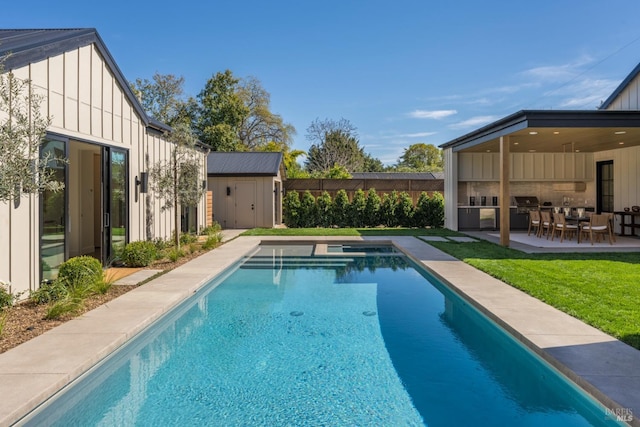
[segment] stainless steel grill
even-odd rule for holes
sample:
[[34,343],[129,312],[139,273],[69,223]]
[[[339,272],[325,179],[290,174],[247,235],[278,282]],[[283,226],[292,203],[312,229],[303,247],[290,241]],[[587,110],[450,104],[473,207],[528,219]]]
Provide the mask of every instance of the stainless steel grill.
[[515,196],[514,199],[516,207],[516,212],[519,214],[526,214],[530,211],[539,209],[539,202],[536,196]]

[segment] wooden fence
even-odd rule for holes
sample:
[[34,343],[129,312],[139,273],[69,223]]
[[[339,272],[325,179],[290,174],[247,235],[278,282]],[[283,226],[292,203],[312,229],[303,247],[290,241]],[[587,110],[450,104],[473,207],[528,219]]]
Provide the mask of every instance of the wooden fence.
[[302,193],[309,190],[313,196],[317,198],[323,191],[327,191],[331,196],[333,200],[338,190],[344,189],[351,201],[356,190],[361,189],[366,193],[373,187],[381,198],[385,192],[389,194],[393,191],[402,192],[407,192],[412,198],[415,205],[421,193],[425,192],[431,195],[435,192],[444,193],[444,180],[440,179],[326,179],[286,179],[283,184],[286,192],[295,191]]

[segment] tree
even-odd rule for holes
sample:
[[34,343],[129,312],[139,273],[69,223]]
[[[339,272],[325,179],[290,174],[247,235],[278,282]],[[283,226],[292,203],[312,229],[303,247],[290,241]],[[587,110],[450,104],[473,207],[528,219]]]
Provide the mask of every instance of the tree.
[[396,167],[397,170],[404,170],[416,172],[438,172],[443,170],[444,161],[443,160],[442,150],[431,144],[417,143],[405,149]]
[[365,226],[365,214],[367,203],[367,199],[366,195],[362,189],[357,189],[353,195],[353,199],[350,205],[350,210],[351,224],[355,227],[361,227]]
[[208,80],[204,88],[197,97],[199,104],[195,124],[196,134],[200,141],[211,147],[215,151],[231,151],[244,150],[238,137],[242,125],[250,115],[250,110],[239,93],[239,79],[235,78],[230,70],[226,70],[224,73],[218,72],[212,78]]
[[350,204],[347,193],[344,189],[340,189],[336,194],[333,204],[333,213],[332,217],[335,223],[339,227],[345,227],[349,225],[349,210]]
[[356,132],[356,128],[346,119],[342,119],[338,122],[328,119],[322,121],[317,119],[308,127],[306,138],[313,143],[309,150],[306,163],[307,170],[312,173],[316,172],[322,174],[328,171],[335,166],[342,166],[349,172],[355,172],[362,171],[364,163],[364,154],[363,150],[359,145]]
[[306,155],[306,152],[302,150],[290,150],[289,146],[285,144],[272,141],[263,146],[257,148],[256,151],[267,152],[283,152],[283,161],[287,175],[287,178],[308,178],[311,176],[305,171],[301,167],[297,162],[297,158],[303,155]]
[[321,195],[316,199],[316,205],[318,217],[318,225],[322,227],[330,227],[333,223],[332,204],[332,200],[330,195],[327,191],[323,191]]
[[54,166],[67,161],[48,150],[42,150],[47,128],[51,121],[49,117],[43,115],[41,107],[44,98],[34,92],[30,81],[17,78],[10,72],[5,73],[0,62],[0,201],[6,202],[13,201],[17,204],[22,194],[36,194],[46,191],[58,192],[64,188],[64,183],[57,179]]
[[161,210],[174,209],[175,232],[174,241],[176,248],[180,248],[180,206],[193,206],[197,204],[206,191],[201,184],[202,177],[201,172],[201,160],[197,151],[195,136],[187,125],[179,123],[168,136],[168,140],[174,144],[168,160],[159,162],[150,168],[150,187],[155,194],[164,200]]
[[248,150],[255,150],[260,147],[273,142],[288,147],[291,143],[292,136],[296,133],[295,128],[291,125],[284,122],[281,116],[275,114],[270,111],[270,95],[262,86],[259,80],[253,76],[239,81],[237,92],[238,97],[248,109],[248,113],[241,121],[238,131],[238,138],[240,143]]
[[134,83],[130,83],[131,89],[139,100],[145,112],[155,119],[168,125],[173,126],[180,122],[190,122],[195,100],[191,99],[184,101],[184,79],[182,76],[178,77],[172,74],[163,75],[156,72],[153,77],[153,81],[137,78]]
[[380,220],[379,219],[380,215],[379,211],[380,211],[381,200],[378,194],[374,188],[370,188],[368,192],[364,215],[365,221],[365,225],[369,227],[374,227],[380,224]]

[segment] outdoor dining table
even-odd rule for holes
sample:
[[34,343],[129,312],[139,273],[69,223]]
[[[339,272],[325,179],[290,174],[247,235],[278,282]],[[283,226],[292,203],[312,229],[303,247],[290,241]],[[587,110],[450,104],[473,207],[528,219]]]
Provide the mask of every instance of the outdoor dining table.
[[570,223],[574,224],[578,226],[577,233],[577,243],[581,243],[581,235],[580,224],[583,222],[588,222],[590,221],[590,217],[584,216],[565,216],[565,220],[569,223]]

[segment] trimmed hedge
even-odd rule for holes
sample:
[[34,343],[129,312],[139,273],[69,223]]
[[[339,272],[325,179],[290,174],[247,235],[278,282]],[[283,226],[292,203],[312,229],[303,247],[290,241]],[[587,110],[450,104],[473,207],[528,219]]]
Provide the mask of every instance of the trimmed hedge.
[[444,199],[441,193],[435,192],[431,197],[425,192],[421,193],[415,207],[408,193],[394,191],[390,194],[384,193],[381,199],[373,188],[365,194],[362,190],[358,190],[354,193],[353,202],[349,201],[346,191],[341,189],[337,192],[334,201],[326,191],[316,199],[308,190],[301,196],[295,191],[288,192],[283,200],[284,220],[288,228],[311,227],[375,227],[381,225],[387,227],[433,227],[438,228],[444,226]]
[[[150,241],[134,241],[125,246],[121,257],[123,262],[129,267],[145,267],[151,264],[156,259],[157,253],[157,248],[155,243]],[[186,244],[188,243],[180,242]]]

